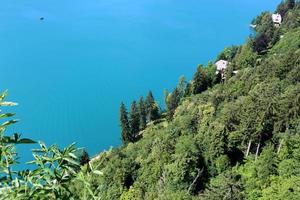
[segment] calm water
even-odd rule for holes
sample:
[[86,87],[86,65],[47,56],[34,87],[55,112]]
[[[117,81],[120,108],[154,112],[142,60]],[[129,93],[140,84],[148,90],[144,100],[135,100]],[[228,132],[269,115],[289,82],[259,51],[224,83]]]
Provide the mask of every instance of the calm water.
[[[42,140],[49,144],[56,143],[62,146],[75,141],[81,146],[86,147],[92,155],[111,146],[120,145],[118,116],[119,104],[122,100],[129,104],[133,99],[145,94],[151,88],[160,102],[164,88],[173,89],[181,73],[190,79],[197,64],[212,60],[223,47],[233,44],[242,44],[249,33],[249,24],[252,18],[264,10],[273,10],[280,0],[214,0],[192,0],[188,1],[174,0],[92,0],[85,1],[73,0],[53,0],[49,1],[33,0],[28,1],[12,0],[1,0],[0,5],[0,90],[9,89],[10,93],[9,99],[20,103],[14,110],[21,121],[10,131],[17,131],[28,137],[38,140]],[[28,153],[23,153],[30,147],[20,149],[25,160],[31,159]],[[43,22],[38,19],[44,17]]]

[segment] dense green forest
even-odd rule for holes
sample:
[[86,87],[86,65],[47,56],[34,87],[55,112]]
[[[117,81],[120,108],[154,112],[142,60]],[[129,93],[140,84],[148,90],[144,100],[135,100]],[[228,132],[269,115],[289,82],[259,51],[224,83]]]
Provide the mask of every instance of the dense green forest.
[[[55,146],[47,147],[40,142],[40,149],[33,150],[35,160],[30,163],[37,167],[32,170],[15,172],[11,166],[17,162],[15,144],[35,143],[31,139],[21,139],[20,135],[6,136],[6,128],[17,121],[11,119],[0,126],[0,199],[66,199],[145,200],[149,199],[170,200],[213,200],[256,199],[267,200],[300,199],[300,2],[289,0],[282,2],[274,13],[278,13],[282,18],[282,24],[273,24],[272,13],[264,12],[252,21],[253,32],[244,45],[225,48],[218,56],[216,60],[225,60],[229,64],[224,71],[217,73],[217,66],[211,61],[205,66],[199,65],[191,81],[187,81],[182,76],[172,92],[165,91],[165,109],[161,109],[150,91],[146,98],[141,97],[138,101],[133,101],[129,110],[123,102],[120,107],[120,121],[122,146],[105,152],[90,160],[87,152],[77,149],[72,145],[62,150]],[[15,106],[14,102],[5,102],[6,92],[0,98],[0,106]],[[0,118],[13,117],[12,113],[0,114]]]

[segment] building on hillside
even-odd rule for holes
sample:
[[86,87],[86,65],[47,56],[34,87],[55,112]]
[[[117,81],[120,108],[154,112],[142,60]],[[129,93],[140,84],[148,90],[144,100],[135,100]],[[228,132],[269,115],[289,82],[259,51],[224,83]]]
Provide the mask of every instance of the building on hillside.
[[225,71],[228,66],[229,62],[225,60],[220,60],[215,63],[215,64],[217,68],[216,73],[216,74],[220,74],[221,76],[222,82],[225,78]]
[[272,20],[274,24],[276,27],[280,27],[280,26],[282,22],[282,16],[280,14],[276,13],[277,14],[272,14]]

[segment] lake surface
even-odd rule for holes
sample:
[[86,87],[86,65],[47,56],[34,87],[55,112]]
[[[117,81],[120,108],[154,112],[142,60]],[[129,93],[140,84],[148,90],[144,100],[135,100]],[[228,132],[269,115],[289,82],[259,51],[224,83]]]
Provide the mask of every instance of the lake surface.
[[[92,0],[85,1],[73,0],[53,0],[49,1],[33,0],[28,1],[12,0],[0,0],[0,90],[9,89],[9,99],[18,102],[19,106],[14,109],[20,122],[9,131],[18,131],[26,137],[44,141],[48,144],[56,143],[63,146],[76,141],[80,147],[86,147],[89,153],[93,155],[112,146],[116,146],[120,144],[119,118],[118,114],[120,101],[124,101],[127,105],[134,99],[146,94],[150,88],[158,101],[162,102],[164,88],[171,89],[175,86],[180,75],[191,78],[198,63],[206,64],[209,60],[213,60],[224,47],[234,44],[242,44],[250,33],[249,24],[254,17],[264,10],[274,10],[280,0],[214,0],[192,0],[188,1],[174,0]],[[31,160],[30,154],[26,151],[34,146],[20,148],[23,160]],[[45,17],[41,22],[40,17]]]

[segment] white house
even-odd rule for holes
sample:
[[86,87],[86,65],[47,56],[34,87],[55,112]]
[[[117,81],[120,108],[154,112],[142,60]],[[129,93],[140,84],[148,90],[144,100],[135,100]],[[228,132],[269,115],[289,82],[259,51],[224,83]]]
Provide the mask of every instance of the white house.
[[220,60],[215,63],[215,64],[217,68],[217,72],[219,72],[224,71],[227,67],[229,63],[228,61],[224,60]]
[[277,14],[272,14],[272,20],[275,25],[280,26],[282,22],[282,16],[280,14],[276,13]]
[[225,70],[228,66],[229,62],[225,60],[220,60],[215,63],[215,64],[217,68],[216,74],[221,74],[221,78],[223,82],[225,79],[225,73],[224,75]]

